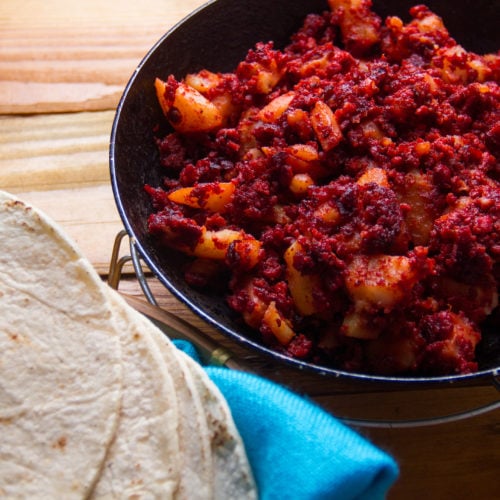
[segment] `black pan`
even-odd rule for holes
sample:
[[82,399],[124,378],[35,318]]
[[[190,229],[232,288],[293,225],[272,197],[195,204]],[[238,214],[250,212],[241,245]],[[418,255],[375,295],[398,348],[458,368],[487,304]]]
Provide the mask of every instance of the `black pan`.
[[[149,198],[143,189],[144,184],[161,185],[158,153],[153,138],[153,129],[162,120],[153,85],[156,76],[165,78],[170,72],[180,79],[187,73],[207,68],[213,71],[233,71],[237,63],[256,42],[273,40],[278,48],[285,45],[290,34],[296,30],[307,13],[327,10],[326,0],[217,0],[204,5],[163,36],[142,61],[128,83],[118,107],[111,134],[110,163],[112,186],[117,206],[125,228],[134,241],[139,254],[164,286],[202,318],[226,335],[272,359],[299,368],[337,377],[367,381],[419,384],[449,382],[468,382],[497,376],[500,371],[500,340],[494,332],[485,332],[484,340],[478,353],[480,369],[474,374],[433,377],[389,377],[343,372],[330,367],[319,366],[282,356],[260,344],[252,333],[243,328],[226,304],[224,298],[205,294],[186,285],[182,270],[186,258],[182,255],[159,246],[147,233],[146,222],[151,209]],[[496,0],[426,1],[426,4],[443,18],[451,34],[469,50],[482,53],[498,50],[500,1]],[[419,2],[412,0],[374,1],[374,8],[381,16],[394,15],[407,19],[409,7]]]

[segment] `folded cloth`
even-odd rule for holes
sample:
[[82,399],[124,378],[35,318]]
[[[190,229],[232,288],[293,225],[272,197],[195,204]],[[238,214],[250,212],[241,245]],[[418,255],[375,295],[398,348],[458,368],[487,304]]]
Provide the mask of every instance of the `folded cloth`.
[[[259,492],[259,498],[266,500],[282,499],[293,500],[331,499],[348,500],[352,499],[369,500],[383,499],[398,476],[398,466],[391,457],[311,401],[275,383],[256,375],[214,366],[203,366],[208,375],[217,386],[228,402],[236,425],[244,442],[249,461],[252,467]],[[185,341],[174,341],[177,346],[198,361],[198,356],[192,345]]]

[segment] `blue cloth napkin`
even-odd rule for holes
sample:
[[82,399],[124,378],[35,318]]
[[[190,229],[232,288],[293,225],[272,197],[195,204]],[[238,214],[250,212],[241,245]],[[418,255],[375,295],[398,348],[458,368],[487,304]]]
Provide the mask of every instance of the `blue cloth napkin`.
[[[259,498],[263,500],[285,499],[290,500],[355,500],[382,500],[398,476],[398,467],[393,458],[379,449],[314,403],[269,380],[252,374],[211,366],[204,366],[205,370],[227,400],[246,449],[259,491]],[[176,346],[200,362],[196,351],[189,342],[176,340]]]

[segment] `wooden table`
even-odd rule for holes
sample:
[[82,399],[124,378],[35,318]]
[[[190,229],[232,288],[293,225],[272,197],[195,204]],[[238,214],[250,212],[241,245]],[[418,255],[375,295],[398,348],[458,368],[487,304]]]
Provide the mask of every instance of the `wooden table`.
[[[109,181],[108,162],[108,143],[115,108],[127,80],[146,51],[170,27],[201,4],[202,0],[151,0],[112,2],[97,0],[33,0],[29,2],[2,0],[0,4],[0,187],[39,207],[56,220],[77,243],[105,280],[108,271],[113,242],[122,225],[116,209]],[[483,499],[500,498],[500,413],[499,409],[453,423],[411,428],[359,428],[362,434],[395,457],[401,467],[401,476],[389,495],[391,499]],[[232,350],[256,371],[312,398],[334,415],[373,419],[421,418],[479,406],[500,399],[492,385],[473,387],[385,391],[373,386],[356,387],[282,366],[273,368],[268,361],[238,347],[204,324],[151,278],[150,283],[161,306],[179,315]],[[143,294],[127,266],[119,287],[120,291],[139,297]]]

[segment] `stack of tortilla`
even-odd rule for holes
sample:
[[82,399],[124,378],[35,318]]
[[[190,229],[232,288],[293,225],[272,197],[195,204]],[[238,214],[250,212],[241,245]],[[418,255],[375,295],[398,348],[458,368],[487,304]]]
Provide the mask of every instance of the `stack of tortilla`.
[[0,498],[39,498],[230,499],[257,498],[256,488],[243,444],[224,398],[199,365],[176,348],[169,339],[148,320],[129,306],[118,293],[105,285],[87,260],[55,223],[39,211],[4,192],[0,194]]

